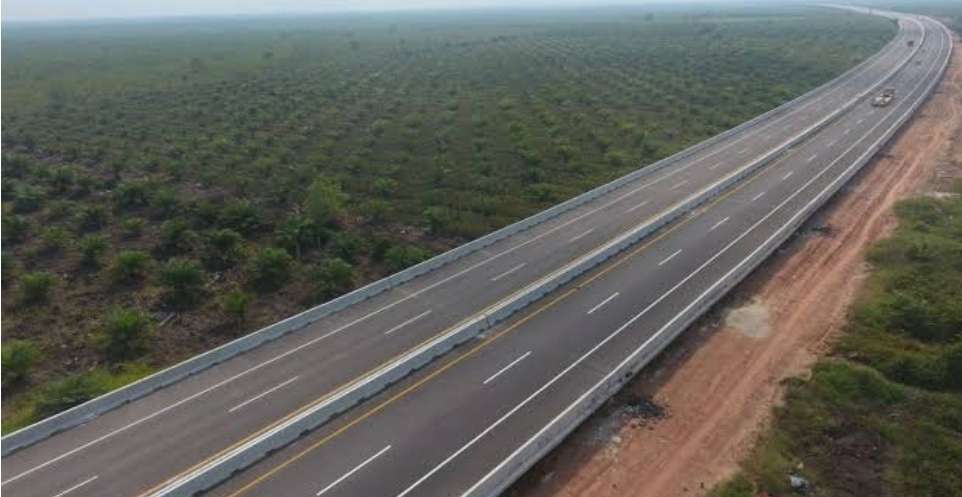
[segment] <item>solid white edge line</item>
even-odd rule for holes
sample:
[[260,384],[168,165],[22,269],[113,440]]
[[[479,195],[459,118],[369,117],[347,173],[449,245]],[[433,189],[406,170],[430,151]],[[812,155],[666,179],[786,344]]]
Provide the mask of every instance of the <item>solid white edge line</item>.
[[681,253],[683,249],[679,249],[676,251],[660,262],[659,261],[658,266],[661,266],[665,264]]
[[586,314],[589,315],[593,313],[618,296],[619,296],[620,292],[614,292],[614,293],[593,307],[589,310],[588,310]]
[[497,281],[524,267],[528,263],[524,262],[512,268],[507,270],[492,278],[491,279],[492,282]]
[[375,454],[371,456],[360,464],[340,477],[336,480],[316,493],[316,497],[318,497],[325,493],[348,478],[361,469],[386,452],[392,447],[388,445]]
[[92,477],[69,488],[53,496],[54,497],[61,497],[90,483],[99,478],[99,474]]
[[[757,248],[737,266],[731,270],[661,328],[608,374],[553,419],[465,492],[460,497],[466,497],[536,439],[555,423],[602,385],[616,372],[629,362],[672,324],[719,284],[724,281],[763,247],[767,242]],[[396,497],[402,497],[488,433],[546,389],[600,347],[647,312],[669,294],[667,293],[629,320],[613,333],[511,410],[416,482]],[[857,144],[863,141],[864,137],[850,147],[818,174],[807,182],[788,198],[759,221],[679,283],[667,292],[672,292],[712,262],[731,246],[737,242],[832,167],[844,156],[848,154]],[[768,239],[771,240],[800,215],[860,162],[862,156],[866,155],[875,145],[879,144],[888,132],[899,123],[895,123],[874,143],[845,171],[820,192],[802,209]],[[880,123],[866,133],[865,138],[878,127]],[[921,100],[926,96],[922,94],[917,100]],[[912,90],[913,93],[924,80]]]
[[229,409],[227,413],[232,413],[237,410],[278,390],[284,387],[297,380],[300,376],[295,376],[259,394]]
[[389,335],[406,326],[432,313],[432,310],[428,309],[430,310],[425,311],[420,314],[409,319],[391,328],[384,332],[384,335]]
[[482,382],[483,385],[486,385],[511,368],[516,365],[529,356],[533,352],[528,351],[492,375]]

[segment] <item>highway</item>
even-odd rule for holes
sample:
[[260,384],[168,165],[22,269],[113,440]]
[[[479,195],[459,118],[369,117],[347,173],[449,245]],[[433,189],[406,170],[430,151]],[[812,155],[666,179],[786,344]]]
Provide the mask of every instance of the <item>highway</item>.
[[[800,215],[911,108],[938,74],[951,48],[947,33],[931,20],[902,16],[897,38],[871,61],[788,110],[582,206],[295,332],[2,458],[3,490],[11,496],[138,495],[164,491],[163,483],[270,426],[463,321],[745,167],[840,109],[844,110],[830,124],[718,198],[610,262],[550,294],[541,301],[213,490],[214,495],[437,495],[484,494],[579,397],[598,394],[597,386],[621,363],[702,311],[700,304],[733,271]],[[889,108],[872,108],[865,97],[846,105],[890,74],[899,96]]]

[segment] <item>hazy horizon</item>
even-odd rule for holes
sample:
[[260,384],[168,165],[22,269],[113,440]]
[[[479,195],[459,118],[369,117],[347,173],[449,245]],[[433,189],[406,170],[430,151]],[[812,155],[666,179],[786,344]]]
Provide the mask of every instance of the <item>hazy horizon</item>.
[[693,0],[681,2],[662,0],[605,0],[601,2],[586,0],[468,0],[462,1],[440,0],[326,0],[319,2],[304,0],[283,0],[267,3],[248,0],[170,0],[159,5],[152,2],[113,0],[105,0],[97,2],[84,2],[77,0],[51,0],[40,3],[30,0],[8,0],[3,3],[2,17],[4,22],[91,20],[104,19],[143,19],[175,17],[232,16],[310,14],[431,10],[459,10],[497,8],[561,8],[691,4],[725,3],[733,4],[785,3],[778,0]]

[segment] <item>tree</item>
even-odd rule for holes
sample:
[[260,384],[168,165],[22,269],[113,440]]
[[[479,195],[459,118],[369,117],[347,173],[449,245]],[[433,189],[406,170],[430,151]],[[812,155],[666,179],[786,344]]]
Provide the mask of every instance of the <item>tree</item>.
[[109,358],[113,361],[122,361],[136,356],[144,351],[150,332],[150,320],[146,314],[136,309],[116,308],[107,315],[102,324],[100,338],[103,349]]
[[323,226],[331,223],[343,211],[347,196],[343,193],[339,184],[332,179],[322,176],[318,176],[309,187],[304,203],[304,209],[308,216],[316,223]]
[[426,250],[415,246],[394,246],[387,250],[384,256],[385,261],[392,271],[399,271],[429,258],[431,253]]
[[167,297],[170,303],[178,307],[187,307],[193,304],[202,291],[205,277],[200,265],[195,261],[180,259],[172,259],[161,269],[159,277],[161,283],[168,291]]
[[212,232],[207,235],[205,242],[203,259],[205,264],[208,268],[220,270],[234,266],[242,257],[242,251],[243,237],[235,231],[230,229],[220,229]]
[[141,251],[127,250],[119,253],[113,260],[110,270],[111,278],[117,283],[132,283],[143,279],[149,267],[151,260],[149,255]]
[[99,267],[101,262],[100,259],[108,247],[107,242],[102,236],[90,235],[85,237],[79,242],[79,246],[81,254],[81,263],[84,267],[93,268]]
[[28,378],[30,371],[40,356],[40,352],[34,344],[27,340],[20,340],[12,339],[6,341],[0,347],[2,350],[2,364],[0,364],[0,370],[2,370],[2,382],[4,386],[24,381]]
[[239,289],[234,289],[223,296],[220,301],[222,309],[230,318],[234,324],[243,322],[246,316],[249,305],[252,299],[251,295]]
[[292,257],[283,249],[269,247],[259,251],[252,259],[247,273],[251,284],[260,291],[275,291],[288,282],[291,276]]
[[41,304],[47,302],[51,291],[57,282],[56,277],[51,273],[39,271],[26,274],[21,279],[21,298],[24,304],[31,305]]
[[312,277],[314,281],[316,295],[320,299],[324,299],[329,298],[346,291],[352,286],[354,277],[353,267],[347,262],[339,258],[334,257],[325,259],[319,263],[313,272]]

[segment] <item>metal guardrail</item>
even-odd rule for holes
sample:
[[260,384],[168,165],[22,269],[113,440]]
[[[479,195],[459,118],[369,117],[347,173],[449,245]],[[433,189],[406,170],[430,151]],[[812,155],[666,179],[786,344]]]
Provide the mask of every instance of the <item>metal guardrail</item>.
[[170,496],[190,496],[210,488],[271,453],[298,439],[303,434],[320,426],[336,415],[377,393],[460,344],[474,337],[549,293],[624,251],[663,226],[689,213],[725,192],[779,157],[788,149],[803,141],[832,122],[862,100],[865,96],[894,76],[912,57],[908,57],[872,86],[854,97],[818,122],[787,140],[779,147],[706,188],[691,195],[657,217],[638,226],[517,292],[492,309],[463,323],[450,331],[407,353],[359,381],[305,409],[281,424],[274,426],[250,440],[228,450],[212,460],[170,481],[152,493],[151,497]]
[[[931,81],[923,93],[903,115],[865,152],[857,158],[850,167],[777,231],[775,235],[720,280],[681,314],[682,319],[667,324],[662,335],[656,335],[655,339],[639,348],[601,381],[594,390],[590,390],[564,411],[524,445],[506,459],[468,491],[462,497],[497,497],[533,465],[557,445],[610,397],[620,389],[679,335],[730,291],[787,240],[808,218],[831,198],[880,151],[931,94],[935,86],[945,72],[948,62],[947,57],[939,71],[939,75]],[[951,50],[952,37],[941,23],[937,23],[949,38]]]
[[123,387],[5,436],[0,441],[0,455],[4,456],[63,431],[87,422],[103,413],[175,383],[243,353],[303,328],[316,321],[478,251],[512,235],[543,223],[622,187],[681,161],[701,151],[797,107],[807,100],[844,83],[856,75],[860,70],[883,56],[895,45],[898,35],[880,51],[835,79],[759,116],[675,154],[568,200],[539,213],[510,225],[416,265],[298,314],[285,319],[170,367]]

